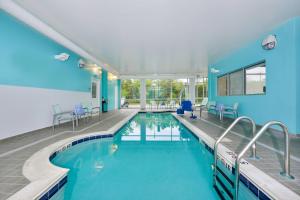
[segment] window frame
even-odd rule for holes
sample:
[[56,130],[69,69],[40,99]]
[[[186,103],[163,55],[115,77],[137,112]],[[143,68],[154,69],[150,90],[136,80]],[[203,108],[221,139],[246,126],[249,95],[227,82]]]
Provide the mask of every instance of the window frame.
[[[246,70],[250,68],[255,68],[255,66],[262,65],[263,63],[266,69],[265,78],[265,88],[267,88],[266,79],[267,81],[267,74],[266,61],[264,60],[262,60],[255,63],[239,68],[233,71],[228,72],[221,75],[217,76],[217,91],[216,89],[217,96],[225,97],[228,96],[245,96],[262,95],[266,95],[267,91],[266,90],[262,93],[247,94],[246,90],[247,86],[246,74]],[[239,95],[231,95],[231,93],[230,88],[231,90],[230,81],[230,74],[243,70],[243,93]],[[226,95],[219,95],[219,78],[226,76]]]
[[[227,74],[223,74],[217,77],[217,96],[222,96],[222,97],[230,95],[229,94],[229,73],[225,73]],[[219,95],[219,79],[223,77],[227,78],[226,79],[226,88],[225,86],[226,90],[226,94],[224,95]]]
[[[240,68],[238,69],[233,71],[229,73],[228,74],[228,95],[226,96],[241,96],[245,95],[245,68]],[[240,71],[241,71],[242,71],[243,77],[243,90],[241,94],[231,94],[231,82],[230,75],[235,73]]]
[[265,88],[265,91],[263,93],[259,93],[247,94],[247,90],[246,92],[247,87],[246,70],[252,68],[258,67],[260,65],[264,64],[265,68],[265,86],[263,87],[267,88],[266,83],[267,78],[267,74],[266,61],[264,60],[259,62],[258,62],[254,64],[248,66],[244,68],[244,90],[245,96],[261,95],[266,95],[267,92]]

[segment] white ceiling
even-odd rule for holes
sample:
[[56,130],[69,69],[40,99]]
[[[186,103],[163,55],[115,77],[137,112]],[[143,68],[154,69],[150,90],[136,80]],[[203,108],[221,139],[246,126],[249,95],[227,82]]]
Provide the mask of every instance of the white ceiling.
[[137,74],[141,75],[162,74],[185,74],[206,73],[208,62],[214,61],[222,56],[256,38],[292,17],[300,15],[300,0],[189,0],[45,0],[41,1],[31,0],[14,0],[18,4],[98,59],[110,65],[122,75],[128,75]]

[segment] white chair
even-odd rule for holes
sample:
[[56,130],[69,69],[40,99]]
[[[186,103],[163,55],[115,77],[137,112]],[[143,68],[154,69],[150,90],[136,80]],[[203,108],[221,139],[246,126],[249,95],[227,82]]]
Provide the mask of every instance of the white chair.
[[207,97],[203,98],[203,99],[200,105],[200,110],[202,107],[206,107],[208,103],[208,98]]
[[232,107],[228,106],[225,106],[223,110],[222,111],[222,118],[223,120],[223,116],[226,115],[231,115],[235,118],[239,117],[238,116],[238,109],[239,103],[234,103]]
[[209,111],[213,111],[217,114],[216,106],[216,102],[214,101],[210,101],[209,103],[208,98],[204,98],[201,103],[200,108],[200,118],[202,114],[203,109],[204,110]]
[[176,103],[175,100],[171,100],[169,104],[169,108],[172,109],[176,107]]
[[55,128],[56,123],[57,121],[59,126],[62,121],[72,121],[72,129],[74,133],[74,124],[75,116],[73,111],[62,111],[62,110],[59,104],[54,104],[56,105],[52,105],[53,115],[53,121],[52,125],[53,129],[53,133],[55,130]]
[[98,114],[100,120],[100,106],[98,105],[94,106],[92,102],[85,102],[83,103],[82,104],[83,108],[84,108],[89,116],[89,117],[93,118],[91,117],[95,114]]

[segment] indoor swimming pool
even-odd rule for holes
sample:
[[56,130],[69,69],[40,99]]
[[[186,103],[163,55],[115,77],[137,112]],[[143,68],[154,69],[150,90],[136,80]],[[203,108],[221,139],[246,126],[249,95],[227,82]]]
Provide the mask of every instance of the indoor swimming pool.
[[[55,196],[55,198],[62,199],[95,199],[110,200],[114,199],[119,200],[151,200],[155,199],[159,200],[176,199],[196,200],[203,199],[216,200],[221,198],[213,187],[212,168],[213,156],[205,147],[205,145],[169,113],[162,113],[158,114],[150,113],[139,113],[117,132],[114,137],[107,138],[99,140],[91,140],[71,147],[57,154],[51,161],[56,165],[65,168],[69,168],[68,180],[60,194]],[[242,184],[240,184],[240,199],[258,199]]]

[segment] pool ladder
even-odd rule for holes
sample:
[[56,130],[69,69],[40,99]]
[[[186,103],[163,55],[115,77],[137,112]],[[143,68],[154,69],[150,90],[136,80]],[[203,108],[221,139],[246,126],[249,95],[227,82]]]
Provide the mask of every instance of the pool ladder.
[[[281,172],[281,175],[286,177],[290,179],[294,179],[293,178],[290,173],[290,152],[289,135],[287,127],[281,122],[277,121],[270,121],[265,124],[256,135],[256,126],[254,121],[250,118],[245,116],[241,116],[234,121],[217,140],[214,145],[214,147],[213,182],[214,186],[217,191],[222,197],[224,199],[229,199],[238,200],[239,185],[240,175],[240,163],[241,159],[247,151],[251,148],[251,159],[259,159],[256,155],[256,142],[260,137],[270,126],[277,125],[283,130],[284,137],[285,141],[284,160],[284,165],[283,172]],[[236,157],[234,168],[231,173],[224,169],[224,166],[218,166],[218,145],[222,140],[235,126],[240,120],[245,120],[249,121],[252,126],[252,137],[253,137],[250,141],[242,150]],[[224,182],[227,182],[231,187],[228,188]]]

